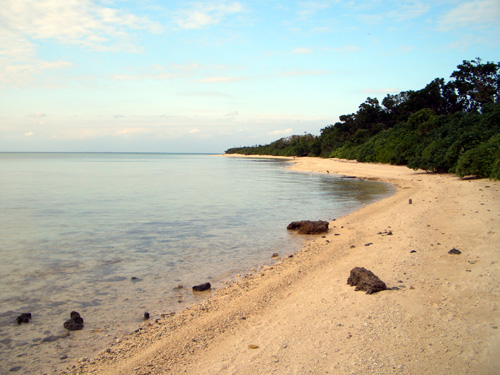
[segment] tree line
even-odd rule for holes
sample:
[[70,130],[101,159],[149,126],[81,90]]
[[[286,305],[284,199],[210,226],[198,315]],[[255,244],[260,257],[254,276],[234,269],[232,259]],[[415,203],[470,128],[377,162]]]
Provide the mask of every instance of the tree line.
[[451,172],[461,176],[473,176],[500,179],[500,63],[489,62],[483,63],[479,57],[470,61],[464,60],[451,75],[448,81],[438,77],[418,91],[404,91],[394,95],[388,94],[380,103],[378,99],[368,97],[355,113],[340,116],[339,121],[322,129],[319,136],[308,134],[285,137],[266,145],[229,148],[226,153],[284,156],[313,156],[317,157],[353,159],[363,162],[378,162],[399,165],[406,165],[410,168],[436,172]]

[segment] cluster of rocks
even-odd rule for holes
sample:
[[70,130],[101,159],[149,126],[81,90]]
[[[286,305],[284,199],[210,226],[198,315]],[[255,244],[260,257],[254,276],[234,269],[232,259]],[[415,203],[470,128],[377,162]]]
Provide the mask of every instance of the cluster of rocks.
[[[83,329],[84,325],[84,323],[83,319],[78,312],[74,311],[73,310],[70,314],[70,319],[65,321],[63,324],[64,328],[65,328],[72,331],[73,330],[79,330]],[[32,313],[23,313],[17,317],[16,320],[19,325],[23,323],[29,323],[32,317]]]

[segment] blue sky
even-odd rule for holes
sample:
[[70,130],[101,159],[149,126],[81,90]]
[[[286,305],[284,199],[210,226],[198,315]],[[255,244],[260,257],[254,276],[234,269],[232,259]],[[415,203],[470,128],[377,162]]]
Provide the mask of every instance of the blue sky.
[[421,89],[435,78],[448,78],[459,63],[479,57],[486,61],[500,62],[500,0],[459,0],[267,1],[252,1],[68,0],[2,0],[0,8],[0,151],[123,151],[146,152],[221,152],[232,146],[263,144],[287,135],[308,133],[319,134],[320,129],[337,121],[340,115],[353,113],[367,97],[383,98],[388,93]]

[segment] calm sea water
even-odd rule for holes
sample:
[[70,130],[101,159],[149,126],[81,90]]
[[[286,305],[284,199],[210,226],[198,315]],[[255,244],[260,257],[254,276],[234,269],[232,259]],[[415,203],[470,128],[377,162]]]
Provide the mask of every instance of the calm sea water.
[[[225,158],[208,155],[176,154],[156,154],[0,153],[0,373],[52,373],[77,359],[100,351],[117,337],[138,327],[146,310],[153,317],[183,308],[197,299],[190,290],[192,285],[210,281],[214,287],[222,287],[223,282],[256,266],[269,263],[272,253],[291,254],[300,248],[303,238],[286,232],[288,222],[305,219],[333,219],[390,194],[393,190],[386,184],[287,171],[288,163],[281,160]],[[85,329],[68,335],[62,325],[73,309],[80,312],[85,321]],[[33,317],[29,324],[16,325],[16,317],[22,312],[31,312]],[[185,289],[174,289],[180,283]]]

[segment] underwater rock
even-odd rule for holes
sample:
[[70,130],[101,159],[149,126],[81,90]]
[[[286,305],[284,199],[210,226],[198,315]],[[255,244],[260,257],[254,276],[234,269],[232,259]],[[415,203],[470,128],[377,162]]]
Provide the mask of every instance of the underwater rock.
[[76,330],[80,330],[84,328],[84,323],[83,319],[78,312],[74,311],[73,310],[70,314],[70,319],[65,322],[64,323],[64,328],[65,328],[71,331]]

